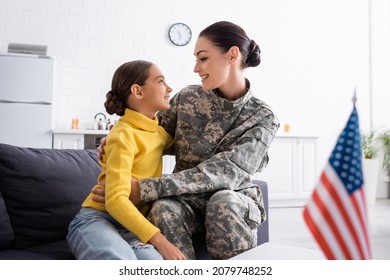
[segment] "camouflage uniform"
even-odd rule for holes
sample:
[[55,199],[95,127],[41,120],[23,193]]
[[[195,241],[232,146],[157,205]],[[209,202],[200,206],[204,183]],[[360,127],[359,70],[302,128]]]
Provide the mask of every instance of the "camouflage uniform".
[[267,104],[253,96],[250,88],[246,95],[235,101],[230,101],[222,98],[214,91],[203,91],[201,86],[188,86],[171,99],[171,109],[159,115],[161,124],[174,137],[176,162],[174,173],[157,178],[139,180],[141,199],[145,202],[155,201],[149,216],[150,220],[161,229],[164,235],[181,250],[190,260],[195,258],[191,237],[194,232],[205,232],[208,251],[212,258],[225,259],[254,247],[257,243],[257,226],[266,219],[261,190],[250,181],[250,175],[262,170],[268,163],[267,151],[279,126],[278,121]]

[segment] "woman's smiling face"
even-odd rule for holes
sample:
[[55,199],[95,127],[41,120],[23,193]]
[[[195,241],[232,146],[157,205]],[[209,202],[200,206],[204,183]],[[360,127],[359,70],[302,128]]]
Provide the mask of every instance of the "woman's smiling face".
[[214,45],[214,43],[205,37],[198,37],[195,47],[194,54],[196,58],[196,63],[194,68],[194,72],[198,74],[201,78],[202,86],[204,90],[210,90],[222,87],[226,83],[228,79],[230,67],[228,53],[229,52],[223,53],[221,49]]

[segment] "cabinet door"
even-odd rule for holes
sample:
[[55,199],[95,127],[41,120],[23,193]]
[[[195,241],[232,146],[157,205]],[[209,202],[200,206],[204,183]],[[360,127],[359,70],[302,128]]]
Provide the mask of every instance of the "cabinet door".
[[296,166],[297,168],[296,159],[296,138],[274,138],[273,142],[269,150],[269,163],[261,173],[256,173],[254,177],[257,179],[262,180],[267,182],[269,190],[269,200],[280,199],[291,199],[296,198]]
[[310,196],[318,179],[317,169],[316,146],[316,139],[307,138],[309,139],[297,139],[297,150],[298,172],[297,176],[298,182],[298,197],[302,198],[306,198]]
[[310,195],[318,178],[316,164],[317,160],[316,155],[317,155],[316,148],[317,138],[313,137],[275,137],[269,151],[270,162],[263,172],[259,173],[254,176],[257,179],[263,180],[268,183],[270,204],[272,207],[301,206],[306,204],[307,199]]
[[53,137],[53,148],[58,149],[84,149],[84,135],[82,134],[54,134]]

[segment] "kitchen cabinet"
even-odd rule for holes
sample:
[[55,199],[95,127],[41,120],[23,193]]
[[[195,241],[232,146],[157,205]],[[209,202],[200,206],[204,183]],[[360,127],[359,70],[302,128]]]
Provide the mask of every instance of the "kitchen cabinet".
[[307,136],[280,136],[275,137],[269,151],[269,155],[270,159],[267,167],[260,173],[256,173],[254,178],[268,182],[269,194],[269,203],[271,207],[303,206],[307,202],[318,179],[317,168],[317,137]]
[[84,135],[82,134],[62,134],[58,133],[54,134],[53,132],[53,148],[58,149],[84,149]]
[[74,129],[72,130],[53,130],[53,135],[52,148],[59,149],[94,149],[100,144],[100,139],[108,134],[108,130],[82,130]]

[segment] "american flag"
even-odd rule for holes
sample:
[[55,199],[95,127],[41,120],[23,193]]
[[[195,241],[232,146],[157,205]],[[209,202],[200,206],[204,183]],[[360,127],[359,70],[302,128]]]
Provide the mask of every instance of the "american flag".
[[327,258],[330,259],[371,259],[371,250],[368,229],[366,205],[365,199],[363,174],[362,169],[362,156],[360,142],[360,134],[358,114],[354,104],[353,110],[344,129],[338,139],[329,159],[309,200],[303,211],[303,217],[308,227]]

